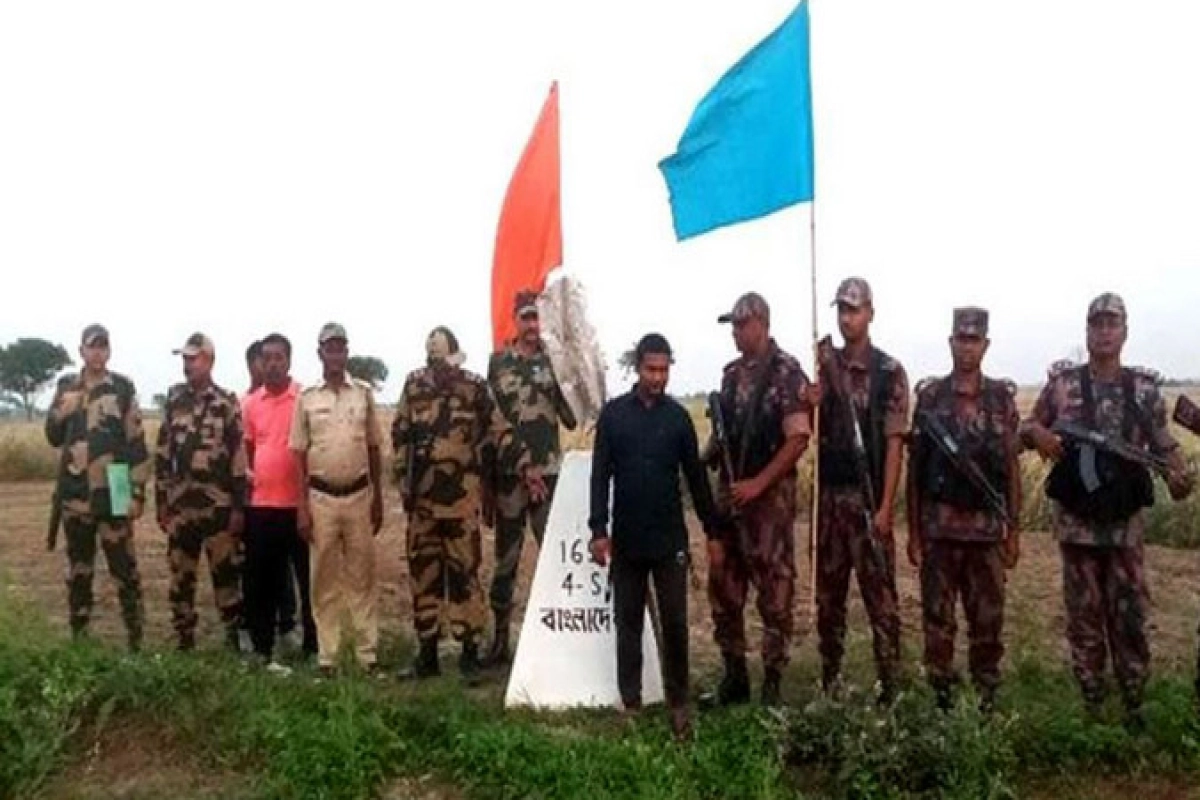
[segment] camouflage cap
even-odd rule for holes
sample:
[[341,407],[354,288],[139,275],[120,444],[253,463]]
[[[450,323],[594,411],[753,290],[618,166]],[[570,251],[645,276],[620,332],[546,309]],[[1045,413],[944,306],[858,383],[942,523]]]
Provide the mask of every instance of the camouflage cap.
[[842,281],[839,285],[833,301],[831,305],[845,304],[857,309],[873,302],[873,293],[867,281],[860,277],[851,277]]
[[346,342],[348,338],[345,327],[339,323],[331,322],[325,324],[320,330],[318,337],[318,344],[321,345],[332,339],[341,339]]
[[1118,294],[1106,292],[1093,299],[1088,307],[1087,318],[1089,322],[1096,316],[1103,314],[1111,314],[1117,316],[1121,321],[1125,321],[1127,317],[1125,302]]
[[458,341],[453,332],[442,325],[432,330],[426,341],[427,363],[432,364],[441,362],[454,366],[460,366],[465,362],[466,356],[461,352]]
[[201,332],[197,332],[189,336],[182,347],[172,351],[174,355],[181,355],[185,357],[193,357],[203,352],[207,353],[211,356],[215,356],[215,346],[211,338]]
[[766,300],[756,292],[748,292],[739,297],[730,311],[721,315],[717,319],[717,323],[728,323],[756,317],[769,325],[770,321],[770,309]]
[[986,309],[974,306],[957,308],[953,310],[952,336],[971,336],[986,337],[988,333],[989,313]]
[[530,290],[525,290],[517,293],[514,299],[514,316],[521,317],[529,313],[538,313],[537,301],[539,296],[538,293]]
[[83,329],[81,337],[81,343],[85,346],[92,346],[96,340],[100,339],[109,340],[109,331],[102,325],[98,323],[93,323]]

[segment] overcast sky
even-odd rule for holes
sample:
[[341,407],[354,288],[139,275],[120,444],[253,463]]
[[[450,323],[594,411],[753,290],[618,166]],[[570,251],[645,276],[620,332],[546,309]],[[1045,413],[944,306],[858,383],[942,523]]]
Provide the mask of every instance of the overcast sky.
[[[421,361],[424,334],[437,323],[454,328],[477,371],[486,366],[491,251],[502,194],[552,79],[561,81],[565,262],[589,290],[591,316],[611,359],[648,329],[666,333],[678,351],[673,390],[713,389],[733,350],[728,330],[713,321],[741,292],[755,288],[770,299],[779,343],[810,363],[809,205],[679,244],[673,238],[666,188],[655,164],[673,150],[695,103],[735,60],[787,16],[792,0],[613,0],[603,3],[519,0],[432,3],[172,2],[0,3],[0,265],[4,276],[0,342],[31,334],[76,346],[82,325],[100,319],[113,331],[113,367],[134,377],[145,399],[178,378],[180,364],[169,353],[197,328],[217,341],[219,381],[242,389],[241,351],[252,338],[280,329],[297,345],[294,373],[301,381],[316,378],[315,334],[331,318],[348,326],[353,351],[381,356],[393,371],[384,399],[393,401],[403,374]],[[876,289],[875,342],[901,359],[915,378],[946,369],[946,337],[953,305],[982,304],[994,312],[988,370],[1030,383],[1082,342],[1086,301],[1105,289],[1123,293],[1131,313],[1128,359],[1179,376],[1200,374],[1200,276],[1200,5],[1191,0],[1096,1],[812,0],[819,322],[823,332],[835,323],[828,305],[839,278],[861,273]]]

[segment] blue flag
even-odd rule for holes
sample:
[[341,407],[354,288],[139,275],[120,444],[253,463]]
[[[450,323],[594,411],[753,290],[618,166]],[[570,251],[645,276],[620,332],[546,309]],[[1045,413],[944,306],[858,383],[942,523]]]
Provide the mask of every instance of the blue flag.
[[722,77],[697,106],[673,154],[659,163],[668,186],[676,236],[680,241],[723,226],[761,217],[799,202],[813,200],[814,182],[813,134],[809,54],[809,20],[807,2],[803,0],[781,26],[749,52]]

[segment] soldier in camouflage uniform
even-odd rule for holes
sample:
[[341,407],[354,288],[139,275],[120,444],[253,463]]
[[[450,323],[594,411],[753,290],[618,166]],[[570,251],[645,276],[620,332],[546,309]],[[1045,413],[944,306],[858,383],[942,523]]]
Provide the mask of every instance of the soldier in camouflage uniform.
[[[1104,675],[1106,655],[1111,655],[1130,727],[1142,726],[1141,707],[1150,656],[1145,630],[1146,592],[1143,569],[1143,512],[1139,509],[1123,519],[1100,521],[1086,519],[1068,510],[1061,502],[1052,501],[1053,524],[1062,555],[1064,596],[1068,619],[1067,630],[1073,669],[1090,713],[1099,713],[1105,697]],[[1054,365],[1029,419],[1023,424],[1022,440],[1048,460],[1069,464],[1070,451],[1051,429],[1058,419],[1079,423],[1168,459],[1168,486],[1175,500],[1188,496],[1195,481],[1169,428],[1158,375],[1140,367],[1123,367],[1120,356],[1128,334],[1126,308],[1121,297],[1108,292],[1092,300],[1087,313],[1088,364],[1077,366],[1061,362]]]
[[1021,477],[1018,462],[1018,414],[1015,401],[1016,384],[983,376],[981,365],[989,344],[987,310],[969,307],[954,310],[950,343],[954,370],[948,377],[927,379],[918,384],[908,475],[907,509],[909,521],[908,556],[914,567],[920,567],[926,671],[941,708],[948,708],[957,676],[953,667],[957,599],[961,596],[969,631],[969,667],[984,710],[991,711],[999,682],[1005,593],[1005,568],[1014,568],[1019,554],[1019,531],[988,505],[981,491],[930,441],[930,432],[923,429],[923,413],[938,419],[955,440],[963,457],[973,462],[1016,519],[1021,507]]
[[841,392],[851,400],[859,420],[876,507],[868,510],[862,477],[855,465],[853,423],[836,401],[827,376],[821,376],[819,475],[819,528],[817,536],[817,624],[822,665],[822,684],[828,692],[837,686],[844,652],[847,595],[852,571],[857,574],[860,591],[870,620],[881,702],[889,702],[895,693],[900,657],[900,622],[895,578],[894,507],[908,425],[908,380],[902,364],[873,345],[868,332],[874,316],[873,297],[869,284],[854,276],[841,282],[834,301],[845,346],[833,352],[842,381]]
[[[755,292],[739,297],[731,312],[718,317],[719,323],[732,322],[735,343],[742,356],[725,367],[720,391],[722,411],[726,421],[732,479],[723,469],[719,497],[723,515],[733,520],[709,540],[709,592],[716,640],[724,661],[724,676],[715,694],[701,698],[705,704],[746,702],[749,698],[744,611],[750,583],[757,589],[757,604],[763,627],[762,655],[764,672],[761,700],[766,706],[779,703],[781,674],[789,659],[796,571],[794,532],[796,509],[796,463],[806,448],[811,433],[808,394],[809,381],[798,361],[781,349],[769,335],[770,313],[767,302]],[[710,444],[707,457],[710,462],[720,455]]]
[[402,677],[420,678],[439,674],[438,645],[442,604],[446,602],[452,636],[462,644],[460,671],[469,679],[479,672],[478,639],[485,622],[484,598],[478,574],[481,558],[481,465],[501,455],[501,468],[523,476],[532,495],[539,496],[546,490],[526,450],[514,441],[512,427],[500,412],[485,379],[460,368],[464,359],[453,333],[439,326],[426,339],[427,366],[408,374],[392,426],[396,478],[402,483],[408,520],[407,549],[419,652],[413,665]]
[[[108,332],[102,325],[89,325],[83,332],[80,353],[84,366],[83,372],[60,383],[47,417],[45,432],[51,446],[66,448],[58,483],[69,562],[67,583],[72,634],[78,637],[86,633],[93,604],[92,587],[97,541],[103,549],[110,573],[118,583],[118,594],[131,650],[139,650],[144,632],[140,581],[133,536],[133,522],[141,517],[150,465],[135,386],[128,378],[106,370],[111,351]],[[128,466],[131,494],[127,515],[114,515],[107,470],[114,465]]]
[[537,499],[530,495],[523,480],[515,473],[496,474],[494,485],[484,488],[486,522],[495,526],[495,566],[490,593],[494,619],[494,637],[486,659],[490,665],[501,665],[510,661],[509,630],[515,582],[520,561],[527,519],[540,548],[555,486],[561,453],[559,437],[560,424],[571,430],[576,427],[576,419],[560,389],[550,360],[542,345],[536,293],[520,291],[515,298],[514,311],[518,335],[508,346],[490,357],[488,369],[488,382],[501,411],[514,429],[516,440],[529,451],[533,465],[541,469],[547,492],[546,496]]
[[195,597],[198,567],[202,551],[207,555],[216,604],[226,629],[226,643],[232,650],[238,650],[238,628],[242,602],[238,543],[243,529],[247,463],[239,399],[213,383],[211,374],[216,352],[211,338],[196,332],[175,353],[182,356],[186,381],[170,388],[157,442],[155,491],[158,525],[169,536],[168,553],[171,574],[169,596],[180,651],[194,649],[197,620]]

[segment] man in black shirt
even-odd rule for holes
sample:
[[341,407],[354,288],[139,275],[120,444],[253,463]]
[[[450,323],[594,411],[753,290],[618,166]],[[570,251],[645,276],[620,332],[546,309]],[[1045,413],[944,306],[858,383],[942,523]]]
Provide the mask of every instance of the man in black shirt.
[[[681,469],[706,533],[714,532],[714,502],[698,453],[697,437],[691,418],[683,406],[665,394],[672,358],[669,343],[659,334],[647,334],[635,350],[638,380],[633,390],[607,403],[598,421],[593,456],[589,526],[592,532],[591,554],[602,567],[612,558],[611,576],[614,594],[619,689],[625,709],[635,711],[641,707],[642,638],[649,577],[653,578],[662,632],[662,660],[666,698],[671,714],[672,729],[677,739],[689,738],[691,731],[688,709],[688,637],[686,597],[689,550],[682,505],[679,476]],[[610,481],[613,486],[613,524],[610,538],[609,523]]]

